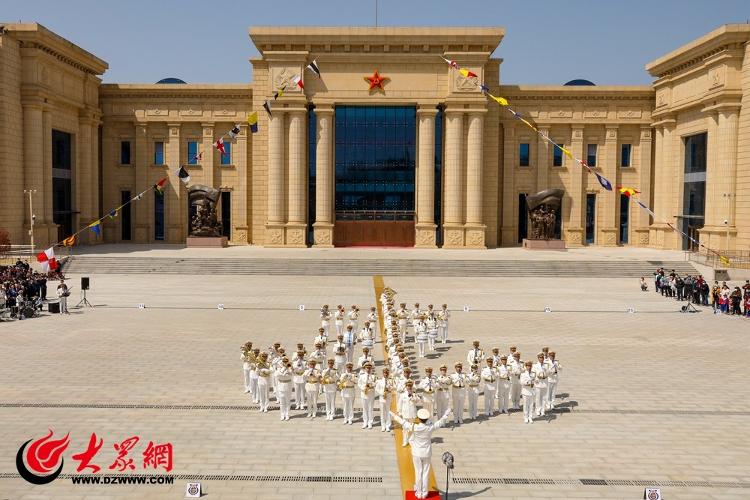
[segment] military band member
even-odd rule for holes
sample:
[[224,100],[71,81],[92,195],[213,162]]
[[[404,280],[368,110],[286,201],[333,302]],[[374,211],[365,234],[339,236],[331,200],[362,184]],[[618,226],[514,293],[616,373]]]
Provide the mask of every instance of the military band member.
[[545,346],[546,347],[542,347],[541,352],[543,353],[544,357],[544,362],[547,363],[549,362],[549,347]]
[[455,370],[453,374],[451,374],[451,382],[452,386],[451,391],[451,398],[453,406],[454,419],[454,423],[459,424],[463,423],[463,413],[466,397],[467,377],[462,370],[463,364],[459,362],[454,365]]
[[547,369],[544,360],[544,355],[541,351],[537,356],[538,362],[533,365],[533,371],[535,374],[534,388],[535,396],[535,408],[537,416],[544,416],[547,405]]
[[324,346],[325,344],[319,341],[315,341],[315,350],[308,356],[308,360],[315,361],[318,366],[322,367],[327,365],[326,361],[327,357],[326,351]]
[[493,357],[488,357],[486,360],[486,366],[482,369],[481,376],[484,385],[483,389],[485,414],[487,416],[492,416],[494,413],[494,402],[497,395],[498,376],[497,369],[493,366]]
[[[421,397],[414,392],[414,383],[412,380],[408,380],[405,385],[405,389],[400,398],[401,405],[400,403],[401,410],[400,415],[405,421],[410,422],[414,420],[417,416],[417,405],[421,403]],[[402,446],[405,447],[408,445],[409,437],[409,433],[407,429],[402,429]]]
[[336,411],[335,401],[338,388],[338,384],[340,373],[334,366],[334,359],[329,359],[327,361],[328,367],[321,372],[321,381],[325,398],[326,412],[326,420],[330,421],[334,420]]
[[334,353],[341,347],[345,348],[346,350],[346,345],[344,339],[344,335],[346,334],[338,334],[335,342],[333,342],[332,346],[332,350]]
[[396,376],[395,380],[397,396],[397,412],[400,413],[402,412],[401,406],[402,402],[402,397],[406,390],[406,385],[409,381],[411,376],[411,370],[409,367],[405,367],[400,375]]
[[260,400],[259,401],[258,379],[259,381],[258,368],[258,363],[260,360],[260,349],[256,348],[252,351],[255,361],[251,364],[250,381],[250,393],[253,403],[258,404]]
[[479,365],[485,357],[483,352],[479,346],[480,344],[478,340],[474,340],[472,349],[468,351],[467,358],[467,362],[470,366],[475,364]]
[[449,321],[450,313],[447,308],[447,304],[442,304],[442,309],[438,314],[439,326],[441,342],[446,345],[448,336],[448,325]]
[[375,387],[376,392],[379,398],[380,412],[381,419],[380,417],[381,432],[386,432],[391,430],[391,417],[390,410],[392,399],[396,391],[394,379],[390,375],[390,370],[386,367],[382,370],[383,376],[377,379]]
[[276,371],[278,394],[278,398],[280,410],[280,418],[282,421],[289,420],[289,412],[291,405],[293,371],[291,363],[287,357],[283,357]]
[[561,369],[561,365],[556,359],[556,354],[553,350],[549,352],[548,389],[548,409],[551,410],[554,408],[557,391],[557,387]]
[[304,358],[304,351],[299,349],[292,361],[293,378],[295,401],[295,409],[300,410],[305,408],[305,383],[304,374],[307,363]]
[[363,347],[363,355],[359,357],[357,365],[358,369],[358,370],[362,370],[363,366],[364,368],[365,363],[374,363],[372,355],[370,353],[370,349],[367,347]]
[[424,312],[424,316],[425,315],[427,319],[433,318],[434,320],[436,317],[436,312],[434,309],[433,304],[428,304],[428,306],[427,311]]
[[427,327],[424,321],[424,316],[419,316],[414,323],[414,329],[416,338],[416,342],[418,347],[418,358],[425,358],[425,350],[428,339]]
[[345,311],[343,305],[338,305],[334,317],[335,326],[337,335],[339,334],[343,334],[344,330],[344,323]]
[[370,308],[370,311],[367,316],[367,321],[369,322],[371,329],[375,328],[377,324],[377,317],[376,306],[375,308],[374,306]]
[[497,368],[500,364],[500,360],[501,356],[499,353],[499,348],[496,347],[492,349],[492,355],[491,355],[493,362],[493,367]]
[[346,371],[340,376],[339,383],[339,387],[341,388],[343,404],[343,408],[344,424],[352,425],[354,416],[354,408],[355,388],[357,381],[357,376],[353,371],[353,363],[346,363]]
[[450,408],[449,396],[452,385],[452,381],[450,377],[447,373],[447,365],[442,365],[439,369],[439,374],[437,377],[437,390],[435,398],[436,410],[436,414],[440,415],[446,412]]
[[[346,361],[351,362],[353,361],[354,351],[354,347],[356,343],[356,339],[357,335],[353,325],[347,325],[346,331],[344,334],[343,341],[345,349]],[[364,328],[367,328],[367,322],[366,322]]]
[[285,350],[281,347],[277,347],[277,355],[272,359],[271,364],[272,373],[271,378],[274,392],[274,396],[277,402],[279,401],[278,392],[278,380],[277,375],[278,371],[283,365],[283,361]]
[[327,304],[322,307],[320,316],[321,322],[321,326],[323,330],[326,337],[329,333],[331,316],[331,312],[329,311],[329,307]]
[[316,367],[316,361],[311,358],[308,362],[308,368],[304,371],[305,386],[307,405],[307,416],[314,419],[317,415],[317,400],[320,388],[319,385],[321,376],[320,372]]
[[[342,372],[345,371],[345,367],[347,362],[345,349],[343,346],[339,346],[335,351],[333,360],[335,369],[340,373],[344,373]],[[330,359],[327,361],[331,361]]]
[[268,362],[268,352],[264,352],[260,354],[260,361],[257,366],[258,376],[259,408],[261,412],[268,412],[269,400],[269,381],[271,374],[271,368]]
[[437,377],[433,375],[433,369],[430,367],[425,367],[425,376],[420,381],[418,387],[422,392],[421,392],[423,407],[430,412],[430,415],[433,415],[435,404],[435,394],[437,390]]
[[435,346],[438,336],[438,331],[437,320],[434,314],[427,314],[426,325],[428,341],[428,348],[431,352],[435,350]]
[[359,309],[357,305],[352,305],[350,310],[347,314],[348,319],[349,323],[347,324],[351,325],[354,332],[358,332]]
[[501,414],[503,413],[508,414],[511,386],[511,368],[507,363],[507,358],[504,354],[501,358],[500,364],[497,368],[498,376],[498,391],[497,395],[498,403],[498,408]]
[[520,359],[521,353],[512,347],[513,353],[513,358],[508,360],[511,367],[511,392],[510,396],[513,409],[520,409],[521,389],[520,376],[524,366]]
[[478,365],[475,364],[471,366],[471,370],[467,377],[467,383],[468,387],[467,392],[468,406],[469,418],[476,419],[478,415],[478,407],[479,387],[481,382],[481,378],[478,369]]
[[363,370],[360,374],[358,380],[358,386],[360,390],[360,395],[362,403],[362,417],[363,421],[362,428],[366,428],[371,429],[374,421],[374,403],[376,395],[375,388],[376,377],[373,372],[373,367],[372,363],[368,362],[364,364]]
[[520,379],[520,383],[522,388],[522,392],[524,413],[524,423],[533,423],[534,409],[534,385],[536,376],[532,369],[532,362],[528,360],[525,364],[525,368],[521,374]]
[[323,350],[327,349],[328,335],[323,327],[318,330],[318,335],[314,338],[313,342],[316,348],[318,344],[321,344]]
[[396,311],[398,323],[397,323],[402,343],[405,343],[405,338],[408,324],[408,320],[409,314],[406,308],[406,303],[401,303],[399,309]]
[[412,324],[412,326],[414,326],[418,319],[421,317],[422,313],[419,303],[415,303],[413,308],[410,313],[410,317]]
[[[514,358],[517,351],[517,347],[514,345],[509,346],[508,362],[512,364]],[[523,370],[523,365],[521,368],[522,372]]]
[[363,351],[366,347],[369,350],[371,350],[374,344],[374,337],[373,332],[368,329],[363,329],[359,335],[359,341],[363,347]]
[[252,371],[252,365],[255,361],[252,351],[252,342],[246,342],[241,348],[241,359],[243,362],[243,376],[245,389],[245,393],[250,393],[250,374]]

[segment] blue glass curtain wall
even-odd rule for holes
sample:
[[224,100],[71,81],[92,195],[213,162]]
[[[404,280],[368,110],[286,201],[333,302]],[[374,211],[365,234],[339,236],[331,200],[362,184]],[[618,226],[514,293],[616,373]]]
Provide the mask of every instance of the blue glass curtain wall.
[[316,219],[316,146],[317,140],[316,119],[316,115],[314,106],[310,106],[308,110],[308,221],[307,244],[311,245],[314,244],[314,230],[313,225]]
[[443,108],[439,105],[435,120],[435,130],[434,134],[435,142],[435,171],[434,182],[435,186],[434,195],[434,221],[437,226],[436,231],[436,244],[441,247],[443,243],[442,226],[442,174],[443,152]]
[[348,220],[361,218],[380,220],[413,220],[415,207],[415,159],[416,137],[416,108],[404,106],[337,106],[335,110],[335,207],[337,220]]
[[[681,229],[690,236],[698,240],[698,230],[704,226],[707,159],[707,133],[702,133],[684,138],[685,147],[683,197],[683,212],[681,220]],[[682,250],[695,250],[695,245],[687,238],[682,237]]]

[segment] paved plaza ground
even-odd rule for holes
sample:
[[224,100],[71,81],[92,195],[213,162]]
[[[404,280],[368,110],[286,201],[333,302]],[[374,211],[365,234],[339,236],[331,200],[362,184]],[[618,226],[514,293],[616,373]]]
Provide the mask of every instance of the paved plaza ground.
[[[277,410],[259,414],[243,391],[239,346],[249,339],[263,349],[277,340],[290,347],[303,341],[310,350],[321,303],[375,305],[374,277],[123,275],[92,275],[91,309],[72,310],[71,316],[51,316],[0,324],[0,499],[63,498],[183,498],[186,482],[200,476],[208,500],[231,498],[399,499],[402,494],[394,436],[375,430],[307,417],[297,410],[289,422],[280,422]],[[559,385],[560,409],[546,419],[525,426],[519,412],[437,430],[433,461],[439,486],[444,487],[445,471],[438,457],[446,450],[456,456],[455,474],[450,486],[451,498],[642,498],[644,486],[660,485],[665,499],[747,499],[750,495],[750,439],[745,431],[750,417],[747,389],[750,321],[713,315],[707,309],[697,314],[679,314],[679,305],[652,292],[642,293],[635,279],[540,278],[499,277],[483,278],[435,277],[426,271],[424,276],[382,276],[385,285],[396,290],[400,301],[441,304],[446,301],[454,312],[449,332],[453,340],[429,359],[417,361],[418,369],[465,360],[472,339],[478,339],[484,348],[518,346],[524,359],[533,357],[543,344],[555,349],[564,368]],[[65,473],[76,475],[72,454],[85,450],[92,431],[105,440],[96,461],[104,473],[117,456],[112,444],[137,434],[143,440],[133,451],[139,457],[147,441],[173,443],[175,485],[73,485],[66,475],[47,485],[33,486],[18,477],[15,465],[16,450],[28,439],[43,437],[51,427],[58,438],[69,431],[71,444],[65,454]],[[413,251],[390,251],[394,258],[417,256]],[[383,353],[378,343],[375,353],[379,373]],[[637,258],[615,252],[604,259]],[[138,458],[132,475],[145,473]],[[348,257],[367,258],[372,254],[364,250]],[[653,258],[680,259],[661,252]]]

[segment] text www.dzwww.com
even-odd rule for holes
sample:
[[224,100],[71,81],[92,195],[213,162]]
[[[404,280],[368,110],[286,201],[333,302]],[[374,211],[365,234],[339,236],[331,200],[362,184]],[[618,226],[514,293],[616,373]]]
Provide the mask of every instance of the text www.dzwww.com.
[[174,476],[160,475],[149,476],[145,475],[123,476],[105,476],[75,476],[70,478],[73,484],[102,484],[106,485],[123,484],[174,484]]

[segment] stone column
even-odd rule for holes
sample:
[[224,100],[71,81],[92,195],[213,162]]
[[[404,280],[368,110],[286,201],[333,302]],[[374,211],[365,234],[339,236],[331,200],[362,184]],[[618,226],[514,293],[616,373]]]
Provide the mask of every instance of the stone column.
[[[23,244],[30,244],[30,236],[29,232],[31,225],[29,205],[29,195],[22,190],[37,190],[32,196],[35,214],[43,213],[45,208],[43,166],[44,154],[44,127],[42,106],[41,102],[30,102],[24,101],[22,105],[23,119],[23,188],[19,190],[23,196],[23,203],[20,208],[24,211],[20,215],[23,221],[23,240],[14,243]],[[37,227],[35,222],[35,246],[40,249],[46,242],[36,241]]]
[[99,127],[101,123],[99,114],[92,117],[91,130],[91,143],[90,147],[91,161],[91,189],[89,193],[90,197],[90,201],[91,215],[96,218],[102,216],[100,204],[99,167]]
[[515,177],[516,163],[515,153],[518,149],[515,131],[515,122],[505,122],[503,126],[503,148],[502,217],[502,236],[501,240],[502,246],[514,246],[517,244],[518,232],[518,222],[516,201],[518,196],[516,190]]
[[416,227],[415,246],[423,248],[436,248],[436,226],[434,218],[435,202],[434,198],[435,186],[435,117],[438,110],[433,106],[419,107],[417,112],[418,122],[418,154],[416,198]]
[[[545,140],[538,136],[537,141],[537,160],[536,164],[537,174],[537,192],[547,189],[548,185],[548,175],[550,163],[550,155],[554,147]],[[546,126],[540,126],[538,129],[539,133],[549,138],[550,131],[550,127]]]
[[37,211],[37,220],[35,224],[35,239],[38,245],[44,243],[48,245],[58,241],[58,226],[54,223],[53,204],[52,144],[52,128],[51,124],[52,120],[50,109],[43,109],[43,130],[42,134],[43,142],[43,165],[42,169],[43,183],[43,189],[41,198],[43,198],[43,204],[40,211]]
[[466,198],[466,206],[465,245],[474,248],[485,248],[485,226],[483,222],[483,185],[482,181],[483,167],[483,134],[484,114],[486,110],[477,111],[473,109],[468,116],[467,151]]
[[214,165],[217,154],[219,154],[214,146],[215,138],[214,140],[215,125],[212,121],[205,123],[200,123],[203,129],[202,146],[203,157],[202,155],[201,165],[203,173],[203,178],[202,182],[209,187],[215,187],[215,173]]
[[285,114],[281,111],[274,111],[270,121],[268,137],[268,168],[267,191],[267,219],[265,235],[265,247],[276,247],[284,245],[284,227],[286,220],[285,214],[284,179],[284,164]]
[[240,124],[240,132],[235,141],[235,146],[234,161],[237,172],[238,184],[231,194],[232,203],[231,210],[231,223],[233,227],[231,233],[233,243],[242,244],[247,244],[249,237],[248,214],[248,191],[251,181],[248,177],[248,142],[250,133],[248,123]]
[[[643,125],[640,131],[640,139],[638,149],[638,159],[639,189],[641,192],[636,198],[650,208],[651,191],[652,133],[651,126]],[[630,207],[630,222],[633,226],[632,233],[634,237],[630,244],[643,247],[649,246],[649,233],[650,217],[648,213],[631,200]]]
[[[132,196],[136,196],[146,190],[149,185],[149,166],[151,162],[149,155],[148,134],[148,125],[144,122],[137,122],[135,125],[135,191]],[[134,223],[134,243],[148,243],[154,240],[153,231],[153,205],[152,192],[147,192],[143,199],[136,201],[131,204],[135,225]]]
[[[78,120],[78,133],[76,139],[76,152],[77,164],[73,167],[75,168],[74,179],[74,188],[75,206],[78,212],[78,224],[73,227],[77,229],[86,227],[94,218],[91,213],[90,195],[91,189],[91,154],[90,146],[92,138],[91,135],[91,118],[86,114],[82,114]],[[97,242],[97,237],[91,230],[84,230],[79,235],[79,240],[84,243],[93,243]]]
[[598,194],[601,200],[598,208],[603,212],[597,215],[597,219],[602,222],[597,243],[602,246],[617,246],[619,242],[619,201],[620,193],[616,186],[618,185],[618,126],[607,126],[605,132],[604,155],[601,174],[611,182],[612,192],[602,188]]
[[334,109],[329,106],[319,106],[315,108],[316,120],[316,197],[315,201],[316,211],[316,219],[314,225],[314,247],[333,247],[334,219],[333,215],[334,199],[334,189],[335,181],[333,167],[333,129]]
[[737,173],[738,120],[739,116],[737,107],[726,107],[712,113],[712,118],[715,122],[715,126],[709,128],[709,136],[714,131],[715,139],[709,141],[709,160],[707,165],[706,186],[705,226],[701,231],[702,236],[709,235],[710,239],[703,238],[705,244],[715,250],[732,250],[731,243],[737,232],[737,227],[735,216]]
[[288,221],[286,225],[285,236],[286,246],[299,247],[306,247],[307,214],[307,199],[308,189],[307,182],[306,141],[306,109],[289,111],[288,167],[288,195],[287,199],[288,207]]
[[462,110],[446,109],[445,113],[446,123],[445,162],[444,211],[444,248],[464,247],[464,239],[463,186],[463,128],[464,114]]
[[662,210],[654,213],[663,221],[658,226],[662,228],[663,236],[663,248],[670,249],[681,249],[683,237],[668,227],[665,222],[677,223],[673,216],[682,213],[682,204],[678,197],[678,193],[682,193],[684,178],[684,169],[679,167],[683,164],[677,160],[674,153],[675,121],[673,120],[664,124],[662,151],[662,181],[664,182]]
[[165,147],[165,163],[169,166],[167,172],[169,179],[164,195],[165,199],[165,212],[166,241],[170,243],[181,243],[185,241],[187,233],[187,192],[182,183],[174,174],[179,168],[181,164],[181,123],[168,123],[168,137]]
[[[584,178],[586,171],[578,162],[571,160],[566,162],[571,181],[571,193],[566,193],[570,198],[570,214],[569,223],[565,230],[566,242],[566,246],[570,247],[581,246],[584,244],[585,221],[585,187]],[[583,126],[577,125],[573,125],[572,130],[570,152],[576,158],[583,159]]]

